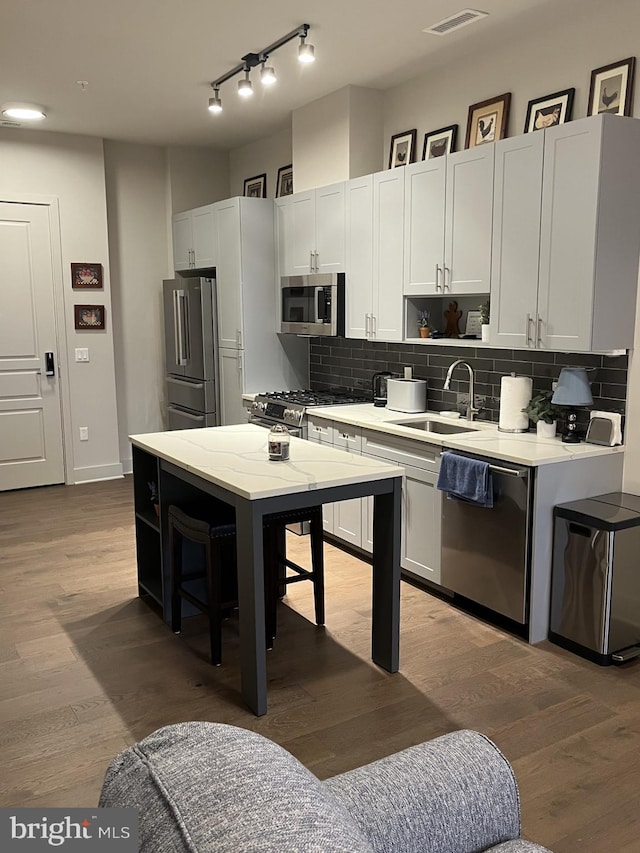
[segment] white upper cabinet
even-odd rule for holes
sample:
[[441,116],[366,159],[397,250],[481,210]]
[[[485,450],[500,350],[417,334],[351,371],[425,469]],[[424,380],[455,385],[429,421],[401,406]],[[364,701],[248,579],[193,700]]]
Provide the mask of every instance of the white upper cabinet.
[[345,183],[340,183],[276,199],[276,226],[278,249],[278,268],[280,276],[333,272],[343,272],[345,268]]
[[[220,253],[216,273],[217,310],[218,314],[218,344],[219,348],[242,349],[244,336],[243,323],[242,249],[243,245],[243,237],[241,233],[240,198],[234,198],[217,204],[217,223],[219,244],[222,249]],[[244,240],[250,239],[251,235],[247,234]]]
[[404,171],[398,168],[355,179],[347,183],[347,228],[346,337],[388,341],[402,341],[402,286],[404,239]]
[[445,232],[446,157],[438,157],[405,166],[405,242],[404,293],[419,295],[442,295]]
[[215,205],[211,204],[174,215],[173,220],[173,233],[174,267],[176,271],[188,269],[202,269],[215,267],[217,262],[217,250],[218,246],[217,237]]
[[640,170],[638,163],[640,148],[640,121],[606,114],[576,121],[545,131],[538,311],[536,338],[537,345],[548,349],[574,351],[603,350],[633,347],[640,244]]
[[485,293],[490,290],[491,243],[493,196],[494,146],[491,144],[406,166],[404,293],[408,295],[446,295]]
[[523,349],[534,346],[537,328],[538,285],[541,203],[544,143],[544,133],[540,131],[500,141],[495,146],[495,181],[491,284],[490,340],[493,345]]
[[640,124],[637,120],[600,115],[496,143],[491,312],[491,344],[508,347],[545,349],[577,352],[632,348],[640,245],[640,171],[636,166],[640,145]]

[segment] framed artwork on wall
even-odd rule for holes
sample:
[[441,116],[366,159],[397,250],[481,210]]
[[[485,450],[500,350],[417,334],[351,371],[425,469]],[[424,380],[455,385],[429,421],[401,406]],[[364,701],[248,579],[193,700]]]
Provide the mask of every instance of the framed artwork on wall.
[[71,262],[72,286],[73,289],[102,289],[103,285],[102,265],[98,263],[75,263]]
[[465,147],[466,149],[502,139],[506,136],[506,132],[510,105],[511,93],[506,93],[469,106]]
[[635,57],[634,56],[591,71],[590,89],[587,116],[605,113],[624,116],[632,116],[632,100],[634,76]]
[[391,137],[389,164],[389,168],[393,168],[406,165],[408,163],[414,162],[416,145],[417,130],[413,129],[396,134]]
[[292,164],[278,168],[276,191],[276,197],[280,197],[292,194],[293,192],[293,169]]
[[244,197],[266,198],[266,173],[264,173],[244,180]]
[[571,120],[571,115],[575,91],[575,87],[529,101],[525,120],[524,133],[532,132],[553,126],[563,124]]
[[458,124],[443,128],[425,134],[424,139],[422,157],[423,160],[439,157],[454,152],[455,148]]
[[105,330],[105,305],[74,305],[74,312],[75,330]]

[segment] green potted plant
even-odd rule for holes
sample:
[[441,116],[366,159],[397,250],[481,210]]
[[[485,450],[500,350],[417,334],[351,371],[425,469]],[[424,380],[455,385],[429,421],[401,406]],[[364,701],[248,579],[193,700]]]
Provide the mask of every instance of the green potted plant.
[[562,409],[551,402],[553,394],[553,390],[545,390],[536,394],[522,411],[527,414],[531,422],[536,424],[537,433],[541,437],[550,438],[555,436],[556,431],[557,419],[561,417],[563,413]]
[[481,340],[485,342],[489,342],[490,318],[490,303],[488,299],[477,307],[480,314],[481,328]]
[[419,331],[420,337],[428,338],[431,332],[430,323],[430,315],[429,311],[421,310],[418,314],[418,321]]

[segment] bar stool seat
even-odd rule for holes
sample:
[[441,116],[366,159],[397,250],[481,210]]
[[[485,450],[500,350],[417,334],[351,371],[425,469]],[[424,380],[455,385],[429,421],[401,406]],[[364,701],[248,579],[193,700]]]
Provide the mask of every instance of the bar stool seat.
[[[213,513],[217,519],[216,523],[190,515],[178,506],[170,505],[168,513],[171,588],[171,625],[174,632],[179,634],[181,627],[183,598],[209,617],[211,660],[214,665],[220,665],[222,656],[222,624],[225,612],[237,606],[237,573],[236,528],[233,510],[226,505],[218,512]],[[265,631],[267,647],[271,648],[276,635],[278,598],[283,596],[289,583],[305,580],[313,581],[316,624],[324,625],[324,570],[322,524],[322,506],[273,514],[264,517],[263,526],[265,581]],[[310,521],[312,570],[308,570],[286,557],[286,525],[299,521]],[[204,547],[204,566],[195,571],[185,572],[183,565],[183,539]],[[187,585],[202,579],[206,581],[207,600],[203,601]],[[286,569],[290,569],[295,573],[289,576]]]

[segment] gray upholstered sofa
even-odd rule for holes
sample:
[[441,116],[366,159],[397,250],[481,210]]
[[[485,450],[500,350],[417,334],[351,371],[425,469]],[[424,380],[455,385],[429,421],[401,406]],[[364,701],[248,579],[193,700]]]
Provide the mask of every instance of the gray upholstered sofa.
[[461,853],[490,850],[500,853],[544,853],[544,848],[520,839],[519,794],[510,764],[491,741],[475,731],[459,731],[416,746],[322,782],[285,750],[257,733],[231,726],[198,721],[164,727],[118,755],[107,769],[99,805],[138,808],[140,824],[140,851],[147,853],[269,851],[313,851],[317,853],[349,853],[393,851],[405,853]]

